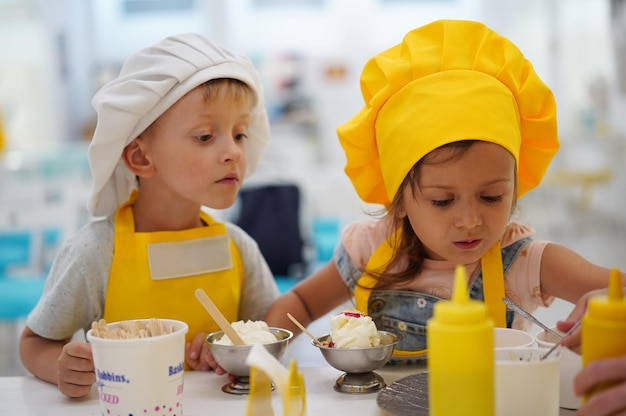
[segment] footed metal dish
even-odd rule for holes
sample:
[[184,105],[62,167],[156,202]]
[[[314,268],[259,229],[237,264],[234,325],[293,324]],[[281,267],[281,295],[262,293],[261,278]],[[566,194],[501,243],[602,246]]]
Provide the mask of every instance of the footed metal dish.
[[[217,364],[230,374],[235,376],[235,380],[223,386],[221,390],[227,393],[242,395],[248,394],[250,386],[249,381],[249,375],[250,369],[246,362],[246,358],[252,346],[253,345],[226,345],[216,344],[213,342],[220,339],[224,335],[223,331],[216,331],[206,336],[206,341],[209,345],[212,354]],[[289,341],[293,336],[293,332],[280,328],[270,327],[270,331],[275,335],[278,341],[263,345],[273,356],[280,360],[284,354]]]
[[[383,378],[373,371],[387,364],[391,357],[395,347],[400,340],[398,335],[385,331],[378,331],[381,337],[381,345],[376,347],[362,348],[335,348],[313,343],[321,352],[326,361],[333,367],[345,373],[337,379],[334,388],[337,392],[356,394],[377,392],[386,386]],[[326,334],[317,339],[322,344],[330,342],[330,335]]]

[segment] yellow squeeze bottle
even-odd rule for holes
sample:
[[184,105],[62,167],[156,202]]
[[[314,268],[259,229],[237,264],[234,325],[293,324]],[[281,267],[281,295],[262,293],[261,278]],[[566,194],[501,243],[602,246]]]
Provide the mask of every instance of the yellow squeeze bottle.
[[[626,300],[623,289],[620,271],[612,268],[609,279],[608,294],[592,297],[589,301],[587,311],[582,319],[581,347],[583,366],[596,360],[626,355]],[[583,398],[586,402],[592,395],[610,386],[613,383],[606,383],[596,387]]]
[[494,373],[494,325],[483,302],[470,299],[468,295],[466,271],[464,266],[460,265],[456,267],[452,299],[448,301],[441,300],[435,304],[433,316],[427,323],[429,406],[431,416],[495,416]]

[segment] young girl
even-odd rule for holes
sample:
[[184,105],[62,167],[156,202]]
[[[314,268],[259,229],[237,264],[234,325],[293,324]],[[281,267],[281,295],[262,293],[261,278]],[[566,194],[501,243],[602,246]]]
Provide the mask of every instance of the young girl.
[[436,301],[451,297],[455,265],[464,264],[468,271],[468,285],[472,299],[484,300],[497,327],[527,328],[528,323],[505,308],[502,298],[509,297],[530,311],[550,304],[555,296],[574,303],[588,291],[607,286],[609,270],[592,264],[563,246],[532,239],[533,229],[509,221],[518,199],[539,184],[558,147],[555,98],[514,44],[478,22],[441,20],[413,30],[405,36],[403,42],[373,57],[363,68],[361,84],[365,107],[351,120],[337,129],[347,159],[346,172],[363,201],[384,205],[384,217],[355,222],[344,229],[332,262],[307,278],[273,304],[265,319],[270,323],[299,331],[284,315],[289,312],[306,325],[354,297],[357,309],[373,317],[379,329],[403,334],[403,339],[397,347],[396,357],[418,358],[426,348],[425,328]]
[[68,241],[60,251],[52,267],[42,298],[27,319],[20,343],[20,352],[24,366],[40,379],[57,384],[62,393],[73,398],[89,394],[95,377],[90,344],[70,339],[78,329],[88,330],[92,322],[103,318],[109,322],[156,317],[183,320],[189,325],[185,355],[186,368],[198,370],[208,370],[206,334],[219,329],[194,296],[196,288],[203,288],[230,321],[262,319],[271,303],[278,297],[278,290],[268,266],[253,239],[235,225],[217,222],[203,210],[203,206],[220,209],[233,205],[245,177],[254,171],[269,137],[269,127],[258,73],[246,57],[223,48],[195,33],[170,37],[129,57],[118,77],[106,85],[95,95],[93,103],[98,115],[98,124],[89,149],[89,159],[93,177],[93,187],[87,208],[95,218]]

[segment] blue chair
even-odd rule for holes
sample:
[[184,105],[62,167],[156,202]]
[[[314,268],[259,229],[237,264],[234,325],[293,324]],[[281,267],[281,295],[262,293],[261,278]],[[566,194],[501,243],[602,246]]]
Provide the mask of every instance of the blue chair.
[[313,234],[313,243],[315,248],[316,256],[315,260],[319,263],[325,263],[331,260],[336,246],[340,238],[341,226],[340,219],[335,217],[318,217],[313,220],[312,228]]
[[[314,272],[327,263],[332,260],[335,248],[340,239],[341,225],[340,219],[336,217],[317,217],[313,219],[311,227],[312,233],[311,241],[315,251],[315,257],[308,263],[307,275]],[[302,277],[295,277],[287,275],[275,275],[275,279],[281,294],[287,292],[296,284],[300,281]]]
[[13,273],[12,269],[18,267],[28,267],[31,263],[32,257],[33,233],[29,230],[0,230],[0,321],[14,321],[24,317],[33,309],[41,296],[45,282],[45,275],[25,276]]
[[305,266],[304,251],[304,240],[301,235],[300,224],[300,209],[301,199],[300,188],[296,184],[284,183],[286,184],[267,185],[242,189],[239,194],[240,204],[240,213],[234,222],[249,234],[257,243],[272,272],[276,276],[292,276],[297,271],[303,270]]
[[240,214],[234,221],[256,241],[274,276],[281,293],[285,293],[304,276],[306,268],[304,253],[304,240],[301,234],[300,225],[300,214],[301,194],[298,184],[284,183],[242,189],[239,195],[240,201]]
[[341,225],[340,219],[336,217],[317,217],[312,219],[311,232],[311,240],[314,250],[314,257],[309,265],[309,274],[313,273],[326,264],[332,259],[336,246],[340,239]]

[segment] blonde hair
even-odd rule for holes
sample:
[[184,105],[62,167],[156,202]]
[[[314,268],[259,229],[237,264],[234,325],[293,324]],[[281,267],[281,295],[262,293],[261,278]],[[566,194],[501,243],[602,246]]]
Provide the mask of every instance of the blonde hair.
[[200,85],[203,89],[206,99],[211,102],[221,101],[228,98],[234,102],[240,104],[249,103],[251,108],[255,107],[258,101],[258,98],[254,90],[247,84],[239,80],[230,78],[215,78],[207,81]]
[[[247,84],[240,80],[229,78],[216,78],[207,81],[201,84],[197,87],[202,89],[206,100],[211,103],[224,101],[228,99],[234,103],[242,106],[247,105],[252,109],[256,106],[258,99],[257,95],[253,89]],[[160,115],[152,124],[145,129],[144,133],[149,132],[153,126],[161,117]]]

